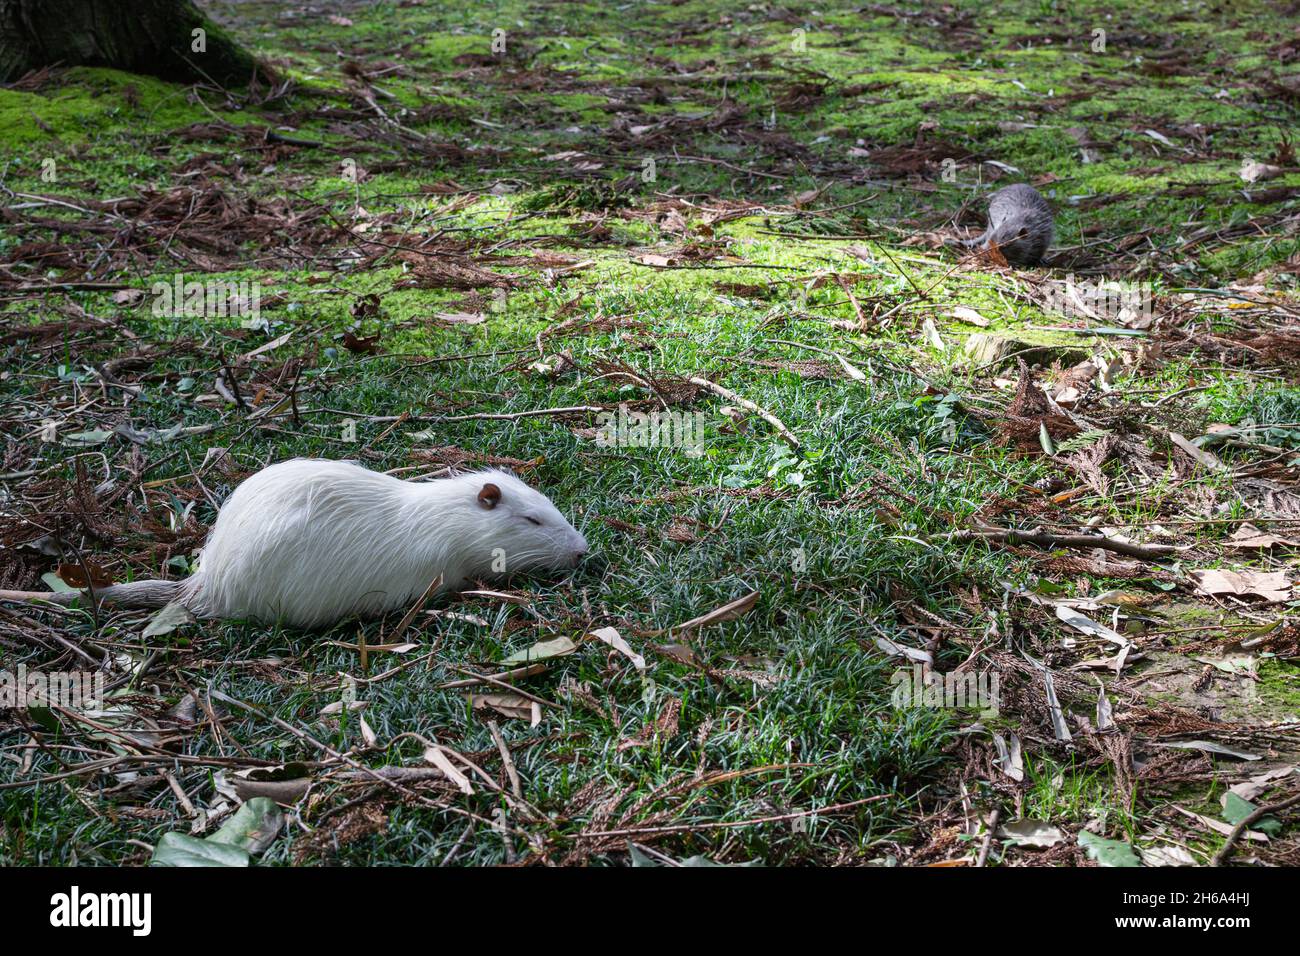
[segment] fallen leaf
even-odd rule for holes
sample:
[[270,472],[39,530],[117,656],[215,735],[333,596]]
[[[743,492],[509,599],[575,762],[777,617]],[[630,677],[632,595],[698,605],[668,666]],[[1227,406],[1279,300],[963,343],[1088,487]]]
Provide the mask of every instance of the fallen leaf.
[[[106,588],[113,584],[113,576],[96,564],[90,561],[84,561],[84,567],[80,564],[60,564],[56,572],[61,580],[75,589],[84,589],[90,586],[97,588]],[[86,579],[89,571],[89,585]]]
[[363,710],[368,706],[369,701],[338,701],[330,703],[318,711],[318,716],[333,716],[343,713],[345,709],[349,712],[355,712]]
[[144,299],[146,294],[144,290],[131,288],[133,289],[122,289],[117,291],[113,294],[112,301],[116,304],[133,306],[139,303]]
[[[1273,782],[1298,772],[1296,767],[1289,766],[1274,769],[1252,777],[1248,780],[1231,786],[1228,792],[1235,794],[1244,800],[1251,801],[1270,789]],[[1222,799],[1226,800],[1227,793]]]
[[889,656],[901,656],[930,665],[934,663],[932,654],[926,651],[902,645],[882,636],[874,638],[876,645]]
[[1085,830],[1078,834],[1078,844],[1085,849],[1089,857],[1103,867],[1132,867],[1141,866],[1140,861],[1132,846],[1128,842],[1106,839]]
[[1044,690],[1049,713],[1053,724],[1054,734],[1057,740],[1067,742],[1072,741],[1072,736],[1057,694],[1052,670],[1041,662],[1034,659],[1022,651],[1022,655],[1037,669],[1044,679]]
[[1248,761],[1262,760],[1260,756],[1227,747],[1211,741],[1195,740],[1191,741],[1162,742],[1153,745],[1164,748],[1196,750]]
[[1040,445],[1044,453],[1049,456],[1055,456],[1056,452],[1056,447],[1047,429],[1045,421],[1040,421],[1039,438]]
[[1226,466],[1214,455],[1199,447],[1178,433],[1170,432],[1169,437],[1173,443],[1195,461],[1209,470],[1216,471],[1226,470]]
[[1277,166],[1249,160],[1243,160],[1239,175],[1241,179],[1248,183],[1252,183],[1275,178],[1283,174],[1285,170]]
[[1112,706],[1106,694],[1104,685],[1099,682],[1099,694],[1096,706],[1095,716],[1097,731],[1105,731],[1114,729],[1113,712]]
[[63,444],[73,446],[82,446],[100,444],[110,439],[113,435],[114,431],[96,430],[65,434],[63,438]]
[[164,834],[155,847],[149,865],[159,867],[245,867],[251,864],[249,853],[240,847],[199,838],[176,832],[169,832]]
[[1237,655],[1228,655],[1218,658],[1195,657],[1193,659],[1200,663],[1208,665],[1222,672],[1235,676],[1253,676],[1256,670],[1257,660],[1252,654],[1239,654]]
[[[1229,792],[1225,796],[1223,807],[1223,815],[1226,822],[1236,826],[1259,809],[1256,805],[1234,793]],[[1282,829],[1282,822],[1273,816],[1265,816],[1253,822],[1254,827],[1260,832],[1270,836],[1276,836]]]
[[1143,865],[1153,867],[1186,866],[1196,866],[1197,862],[1190,852],[1180,846],[1169,846],[1165,847],[1139,848]]
[[504,658],[501,663],[507,665],[526,664],[571,654],[577,650],[578,644],[566,636],[562,636],[551,640],[538,642],[529,647],[513,653]]
[[467,590],[459,593],[462,598],[476,597],[489,599],[523,606],[530,604],[530,599],[524,595],[488,590]]
[[939,351],[946,351],[947,346],[941,336],[937,327],[932,319],[928,317],[922,322],[922,331],[925,338],[930,346]]
[[1130,647],[1133,643],[1127,638],[1110,628],[1093,620],[1073,609],[1062,605],[1057,605],[1055,609],[1056,615],[1060,620],[1079,631],[1089,635],[1102,638],[1121,647]]
[[78,589],[69,586],[65,581],[56,574],[51,571],[41,575],[41,579],[54,593],[72,593]]
[[247,801],[257,797],[266,797],[282,805],[291,806],[305,796],[313,781],[303,764],[287,764],[282,767],[254,768],[234,772],[224,778],[229,789],[218,786],[218,790],[223,793],[233,793],[240,801]]
[[241,848],[250,855],[256,856],[266,850],[274,841],[284,823],[283,813],[275,802],[265,797],[256,797],[244,803],[208,840]]
[[745,596],[688,621],[669,629],[674,632],[680,632],[704,627],[713,624],[735,619],[743,615],[753,608],[759,597],[759,592],[755,591]]
[[377,735],[365,719],[364,715],[358,715],[359,728],[363,741],[367,747],[376,747],[378,743],[378,739]]
[[181,603],[173,601],[164,606],[149,622],[142,633],[143,638],[157,637],[168,634],[180,627],[188,624],[195,623],[196,619],[192,613]]
[[644,657],[636,653],[619,634],[618,630],[612,627],[604,627],[591,632],[588,636],[594,637],[598,640],[612,647],[630,660],[638,671],[644,671],[646,667]]
[[845,372],[849,377],[855,381],[867,381],[868,375],[849,362],[846,358],[835,352],[829,353],[837,360]]
[[1264,572],[1247,569],[1237,570],[1210,569],[1189,572],[1202,593],[1213,596],[1226,594],[1259,597],[1271,602],[1287,601],[1290,596],[1291,586],[1285,572]]
[[536,702],[517,694],[501,693],[493,694],[472,695],[470,699],[471,707],[476,710],[491,709],[502,716],[510,718],[528,720],[531,726],[536,726],[540,721],[540,706]]
[[693,664],[695,660],[695,655],[693,649],[684,644],[676,643],[671,644],[657,645],[654,648],[659,652],[674,659],[686,664]]
[[673,861],[669,856],[665,862],[662,853],[659,860],[650,856],[646,850],[629,841],[628,845],[629,859],[632,867],[654,867],[667,866],[690,867],[754,867],[763,865],[763,859],[759,858],[740,863],[720,863],[703,856],[694,856],[678,861]]
[[272,844],[283,825],[284,815],[276,803],[264,797],[256,797],[242,805],[214,835],[204,839],[176,832],[165,833],[154,849],[149,866],[210,867],[244,867],[250,865],[252,856],[260,854]]
[[[1174,809],[1197,822],[1206,828],[1225,836],[1229,835],[1233,831],[1234,826],[1219,820],[1196,813],[1178,805],[1172,805]],[[1268,836],[1258,831],[1245,830],[1241,838],[1258,842],[1268,842]]]
[[957,306],[949,312],[949,316],[963,322],[981,327],[989,327],[990,321],[977,311],[973,309],[963,306]]
[[1010,841],[1013,845],[1049,848],[1063,842],[1064,834],[1060,829],[1044,821],[1026,818],[1008,823],[999,828],[996,834],[998,838]]
[[476,325],[485,322],[487,318],[486,314],[482,313],[456,312],[444,312],[434,315],[435,321],[450,325]]
[[1267,549],[1280,546],[1289,547],[1300,547],[1300,543],[1295,540],[1263,531],[1247,521],[1241,525],[1229,538],[1226,544],[1230,547],[1240,549]]
[[1144,129],[1144,134],[1161,143],[1172,148],[1180,148],[1164,135],[1153,129]]
[[434,746],[425,749],[424,759],[435,766],[454,784],[466,795],[471,795],[475,792],[469,780],[451,761],[443,752],[441,748]]
[[343,344],[347,350],[357,354],[373,354],[377,351],[380,339],[379,335],[363,337],[344,331],[342,338]]
[[1010,778],[1021,783],[1024,779],[1024,770],[1020,739],[1016,734],[1010,733],[1010,743],[998,733],[993,733],[993,739],[998,755],[995,765]]

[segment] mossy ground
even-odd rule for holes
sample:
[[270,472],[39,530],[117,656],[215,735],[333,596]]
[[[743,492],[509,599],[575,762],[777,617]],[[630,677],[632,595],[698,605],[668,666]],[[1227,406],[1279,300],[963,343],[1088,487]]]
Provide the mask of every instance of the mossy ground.
[[[38,225],[3,230],[5,470],[71,479],[74,465],[139,486],[94,537],[74,522],[75,540],[119,579],[171,573],[192,548],[150,550],[127,505],[175,530],[205,526],[239,475],[292,455],[359,458],[371,468],[435,470],[419,450],[446,446],[535,463],[526,474],[587,532],[595,556],[576,574],[526,582],[526,607],[478,599],[419,626],[411,658],[438,649],[432,661],[357,690],[377,743],[366,744],[357,721],[319,718],[363,674],[353,623],[322,636],[238,623],[195,627],[183,647],[139,638],[140,614],[48,616],[58,631],[163,671],[154,703],[175,704],[179,675],[262,708],[375,766],[420,764],[422,734],[498,769],[497,747],[481,715],[440,684],[540,640],[615,625],[648,657],[648,680],[605,646],[589,644],[525,686],[553,703],[539,727],[500,719],[535,820],[487,792],[441,800],[525,830],[531,841],[375,790],[382,826],[339,808],[365,789],[323,780],[268,862],[400,863],[625,860],[626,829],[672,856],[786,862],[932,861],[948,851],[935,834],[971,758],[960,712],[894,708],[880,636],[933,647],[941,671],[959,666],[983,640],[1059,659],[1063,628],[1003,603],[1005,588],[1047,583],[1074,597],[1137,587],[1156,608],[1169,588],[1194,601],[1181,569],[1118,577],[1062,570],[1032,552],[941,538],[977,518],[1075,525],[1088,517],[1141,538],[1164,521],[1204,566],[1276,562],[1220,549],[1245,507],[1228,476],[1170,472],[1143,490],[1049,501],[1035,492],[1068,474],[1058,459],[1006,443],[978,412],[1004,409],[1014,369],[973,368],[961,345],[973,333],[1121,360],[1108,406],[1160,424],[1145,440],[1164,455],[1167,433],[1251,420],[1287,425],[1296,368],[1249,369],[1193,351],[1147,360],[1155,334],[1101,335],[1043,309],[1030,274],[961,262],[933,236],[975,226],[990,183],[1035,181],[1058,210],[1055,272],[1144,281],[1158,301],[1203,288],[1230,293],[1190,300],[1194,328],[1229,332],[1278,306],[1297,308],[1296,170],[1247,188],[1241,163],[1283,155],[1298,111],[1275,84],[1297,69],[1278,60],[1280,5],[976,3],[913,10],[715,0],[641,6],[507,0],[473,4],[337,4],[334,19],[268,1],[208,6],[292,85],[283,94],[180,87],[108,70],[61,70],[34,91],[0,90],[5,198],[26,215],[135,228],[53,237],[76,262],[63,265]],[[172,787],[73,779],[0,791],[0,860],[28,863],[142,863],[161,834],[191,824]],[[582,415],[444,421],[446,417],[640,401],[648,394],[613,368],[670,381],[702,374],[776,414],[802,441],[793,454],[757,415],[733,422],[707,393],[690,406],[707,414],[705,451],[593,447]],[[1051,744],[1051,727],[1019,725],[1031,755],[1023,807],[1073,831],[1087,822],[1142,844],[1166,800],[1144,787],[1121,793],[1107,760]],[[90,203],[186,187],[218,188],[246,203],[230,223],[239,251],[207,249]],[[184,276],[261,283],[263,323],[152,315],[151,287]],[[322,757],[299,739],[237,711],[179,743],[184,753],[278,762]],[[438,286],[393,249],[427,243],[509,278],[500,292]],[[757,590],[754,610],[691,638],[701,668],[653,651],[651,634]],[[330,244],[281,233],[239,243],[241,219],[283,200],[336,232]],[[128,422],[138,429],[215,426],[203,434],[136,446],[118,435],[90,447],[37,440],[51,418],[64,435]],[[61,734],[22,766],[33,729],[3,724],[3,780],[59,771]],[[1259,675],[1270,718],[1295,712],[1295,663],[1270,660]],[[173,776],[193,804],[213,800],[210,768],[176,765]],[[9,479],[14,514],[51,510],[50,490]],[[138,399],[100,382],[95,367],[151,347],[115,375],[144,389]],[[12,333],[87,314],[110,320],[49,339]],[[245,410],[212,393],[222,363],[238,364]],[[282,400],[292,384],[303,412],[250,423],[246,414]],[[531,367],[564,351],[579,371],[552,377]],[[1011,783],[994,772],[981,808],[1004,803]],[[209,448],[228,448],[231,474],[202,467]],[[5,655],[46,662],[45,652],[6,638]],[[142,290],[143,300],[83,286],[88,279]],[[350,350],[344,333],[377,338],[376,355]],[[242,364],[236,358],[290,332],[286,343]],[[376,654],[371,676],[408,659]],[[798,814],[877,797],[845,813]],[[461,311],[486,317],[472,325],[437,318]],[[853,332],[859,309],[885,320]],[[1177,525],[1193,506],[1206,524]],[[489,256],[537,257],[497,266]]]

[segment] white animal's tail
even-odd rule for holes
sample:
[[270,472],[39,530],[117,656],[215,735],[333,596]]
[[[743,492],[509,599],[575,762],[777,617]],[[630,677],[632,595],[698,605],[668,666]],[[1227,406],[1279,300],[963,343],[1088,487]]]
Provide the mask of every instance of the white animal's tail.
[[[165,581],[152,579],[113,585],[94,589],[94,597],[98,602],[126,608],[144,608],[159,607],[182,597],[186,581]],[[27,603],[42,601],[68,606],[78,599],[89,599],[89,592],[79,591],[55,592],[39,592],[0,590],[0,601],[13,601]]]

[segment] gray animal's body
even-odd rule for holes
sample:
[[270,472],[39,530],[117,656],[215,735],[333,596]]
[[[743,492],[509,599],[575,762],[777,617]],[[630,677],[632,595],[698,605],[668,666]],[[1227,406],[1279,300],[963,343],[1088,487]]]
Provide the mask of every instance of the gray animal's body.
[[1021,265],[1032,265],[1040,262],[1054,239],[1054,227],[1052,211],[1044,197],[1030,185],[1015,184],[996,191],[990,198],[987,229],[982,235],[963,244],[969,247],[988,248],[994,244],[1009,262]]

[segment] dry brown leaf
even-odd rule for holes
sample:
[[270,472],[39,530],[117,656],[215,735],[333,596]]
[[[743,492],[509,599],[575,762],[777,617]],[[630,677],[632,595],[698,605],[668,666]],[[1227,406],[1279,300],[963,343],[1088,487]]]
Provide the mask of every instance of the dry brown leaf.
[[[750,611],[757,602],[760,594],[757,590],[745,596],[713,610],[705,614],[669,629],[678,633],[689,630],[701,628],[708,625],[735,619]],[[665,633],[663,630],[655,633]]]
[[435,321],[450,325],[474,325],[484,323],[487,317],[484,313],[458,312],[441,312],[434,316]]
[[1245,160],[1242,164],[1239,174],[1241,179],[1248,183],[1252,183],[1272,179],[1281,175],[1286,171],[1280,167],[1251,160]]
[[1180,434],[1170,432],[1169,437],[1173,443],[1195,461],[1210,470],[1217,471],[1225,470],[1226,466],[1214,455],[1197,446]]
[[122,289],[115,292],[112,299],[115,304],[134,306],[140,303],[145,297],[145,291],[141,289],[130,288],[128,289]]
[[1247,569],[1236,570],[1211,569],[1190,572],[1199,590],[1206,595],[1230,595],[1259,597],[1271,602],[1284,601],[1290,598],[1291,585],[1285,572],[1264,572]]
[[644,671],[646,667],[644,657],[636,653],[619,634],[618,630],[612,627],[604,627],[591,632],[588,636],[593,637],[615,649],[630,660],[638,671]]
[[532,602],[527,596],[513,593],[482,589],[460,591],[461,598],[483,598],[524,606],[528,605]]
[[113,585],[113,578],[111,574],[93,562],[85,561],[83,569],[82,564],[60,564],[56,572],[59,578],[71,587],[83,589],[88,587],[86,576],[88,571],[91,585],[96,588],[105,588]]
[[676,264],[676,260],[669,257],[657,254],[646,254],[631,260],[634,262],[644,265],[656,268],[663,268],[670,267]]
[[541,715],[540,705],[536,702],[517,694],[501,693],[494,694],[470,695],[471,708],[476,710],[489,709],[505,717],[528,720],[531,727],[540,723]]
[[424,753],[424,759],[435,766],[466,795],[474,795],[474,790],[469,780],[451,761],[443,752],[441,748],[434,746],[426,749]]
[[1300,543],[1292,539],[1266,532],[1247,522],[1240,526],[1228,539],[1227,546],[1240,549],[1267,549],[1279,546],[1297,547]]
[[985,328],[990,325],[990,321],[976,310],[965,306],[956,306],[949,312],[949,316],[963,322],[974,325],[978,327]]

